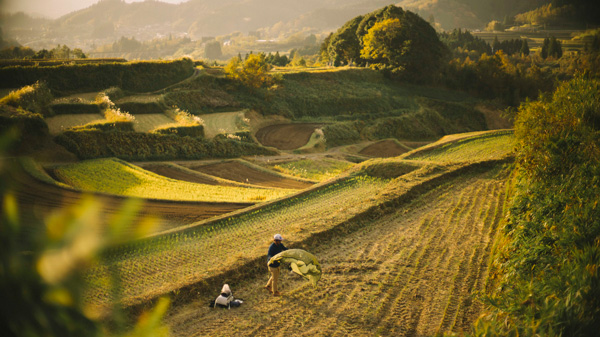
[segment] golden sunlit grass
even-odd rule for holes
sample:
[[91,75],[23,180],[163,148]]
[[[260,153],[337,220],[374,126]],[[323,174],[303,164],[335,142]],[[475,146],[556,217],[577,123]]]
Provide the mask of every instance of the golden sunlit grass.
[[401,156],[404,159],[441,162],[468,162],[474,160],[498,159],[507,157],[513,153],[515,144],[514,132],[510,130],[503,131],[481,132],[454,135],[445,137],[439,141]]
[[142,169],[138,167],[117,159],[98,159],[57,167],[54,172],[58,178],[69,185],[82,190],[143,198],[213,202],[252,202],[270,200],[284,196],[294,192],[295,190],[247,188],[227,186],[219,186],[191,183],[167,178]]

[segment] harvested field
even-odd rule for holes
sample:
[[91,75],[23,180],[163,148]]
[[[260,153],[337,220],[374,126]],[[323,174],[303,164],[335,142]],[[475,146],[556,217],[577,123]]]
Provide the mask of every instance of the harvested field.
[[50,134],[55,135],[60,133],[69,128],[77,126],[81,126],[87,124],[91,122],[104,120],[106,118],[100,114],[70,114],[68,115],[59,115],[51,117],[45,119],[49,129]]
[[243,121],[245,117],[244,111],[238,111],[234,112],[228,112],[208,114],[204,114],[199,116],[204,122],[204,129],[206,138],[212,138],[218,134],[227,133],[235,133],[243,130]]
[[256,137],[262,145],[274,147],[280,150],[294,150],[306,145],[314,131],[318,128],[322,126],[322,124],[315,124],[307,123],[305,124],[283,124],[267,126],[257,131]]
[[287,178],[257,167],[253,167],[243,164],[238,161],[228,161],[220,163],[198,166],[192,166],[191,169],[210,175],[229,180],[265,187],[270,187],[292,189],[304,189],[314,185],[306,181],[296,180],[291,178]]
[[234,295],[245,300],[241,307],[225,310],[207,308],[207,302],[217,296],[205,295],[184,305],[177,305],[169,312],[166,320],[174,336],[268,336],[272,335],[315,336],[431,336],[445,332],[468,332],[471,324],[481,312],[483,306],[476,298],[477,292],[484,289],[490,252],[498,225],[504,215],[504,198],[506,174],[497,168],[490,171],[476,171],[450,179],[438,187],[425,192],[374,218],[369,217],[355,218],[330,235],[328,240],[318,239],[311,245],[302,247],[314,253],[321,261],[323,272],[322,279],[316,288],[282,269],[281,282],[282,297],[273,297],[263,288],[268,278],[266,270],[240,282],[229,282]]
[[243,184],[231,181],[230,181],[199,172],[174,164],[168,163],[170,164],[147,164],[139,165],[144,169],[168,178],[190,182],[210,185],[233,186],[239,186]]
[[[24,223],[35,223],[34,219],[46,218],[49,213],[58,209],[78,204],[84,195],[94,195],[103,205],[103,213],[107,219],[119,212],[126,198],[122,197],[103,194],[82,193],[77,191],[63,188],[40,181],[23,172],[13,172],[13,179],[17,187],[17,195],[22,214],[25,219]],[[251,203],[220,203],[198,202],[180,202],[153,200],[146,200],[141,211],[137,216],[138,220],[144,217],[149,216],[161,218],[155,231],[158,232],[182,226],[251,206]],[[28,216],[31,221],[27,221]]]
[[366,147],[359,152],[359,154],[374,157],[395,157],[410,151],[407,147],[403,147],[397,142],[393,140],[382,140]]
[[148,132],[162,126],[175,123],[175,121],[164,114],[137,114],[133,123],[135,131],[140,132]]

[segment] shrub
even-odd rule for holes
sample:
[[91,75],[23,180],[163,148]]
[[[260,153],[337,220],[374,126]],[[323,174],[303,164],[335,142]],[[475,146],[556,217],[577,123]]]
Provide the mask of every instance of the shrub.
[[356,143],[361,140],[361,131],[364,126],[364,123],[358,122],[344,122],[340,123],[331,124],[327,125],[322,128],[326,141],[327,147],[332,147]]
[[33,113],[32,112],[6,105],[0,105],[0,134],[4,134],[12,130],[16,130],[16,144],[10,148],[13,154],[22,154],[32,149],[35,149],[45,144],[49,133],[48,127],[41,114]]
[[200,138],[204,137],[204,129],[203,125],[197,125],[195,126],[168,126],[159,128],[152,130],[152,133],[167,135],[171,134],[182,137],[196,137]]
[[595,335],[600,328],[600,211],[598,190],[600,186],[600,81],[578,77],[563,84],[551,95],[545,95],[538,101],[524,103],[519,109],[515,123],[515,132],[519,145],[519,182],[503,232],[505,239],[495,263],[500,278],[497,286],[487,300],[494,310],[487,320],[481,320],[476,327],[478,336],[482,331],[495,331],[499,335],[525,335],[588,336]]
[[45,107],[52,101],[53,97],[47,85],[43,82],[38,81],[31,85],[27,85],[16,91],[12,91],[6,96],[0,100],[0,105],[4,104],[12,106],[16,108],[21,108],[36,113],[41,113],[46,112]]

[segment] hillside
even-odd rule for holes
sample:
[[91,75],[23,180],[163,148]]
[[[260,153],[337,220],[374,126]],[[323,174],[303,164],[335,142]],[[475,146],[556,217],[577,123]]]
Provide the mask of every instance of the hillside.
[[[236,32],[246,35],[252,32],[258,33],[256,39],[284,39],[298,32],[319,34],[323,35],[337,28],[350,19],[390,4],[390,1],[380,0],[375,1],[359,0],[346,1],[336,0],[312,0],[300,2],[289,0],[276,1],[258,0],[243,1],[239,0],[214,1],[192,0],[176,5],[153,1],[127,3],[120,0],[101,0],[97,4],[50,21],[38,21],[28,26],[34,29],[23,29],[23,24],[34,20],[10,15],[9,20],[3,20],[0,26],[7,37],[16,38],[20,43],[36,49],[56,47],[56,38],[63,44],[87,50],[105,44],[111,44],[123,36],[143,41],[172,36],[177,37],[187,37],[198,41],[208,37],[224,36]],[[481,28],[492,19],[502,20],[506,16],[512,16],[538,7],[548,1],[535,0],[525,1],[482,1],[460,0],[443,1],[421,0],[403,0],[395,3],[428,19],[433,16],[441,28],[448,30],[459,27],[476,29]]]

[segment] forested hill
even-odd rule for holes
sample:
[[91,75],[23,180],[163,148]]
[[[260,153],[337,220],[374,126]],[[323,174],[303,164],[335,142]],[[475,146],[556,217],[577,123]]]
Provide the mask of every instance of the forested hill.
[[19,37],[19,42],[34,48],[42,48],[28,43],[59,42],[75,45],[92,42],[98,45],[114,41],[123,36],[132,37],[142,41],[165,36],[187,36],[194,40],[225,35],[238,31],[244,34],[255,32],[261,38],[277,38],[299,32],[319,33],[333,31],[352,18],[375,10],[393,3],[418,14],[425,19],[433,17],[445,29],[462,28],[483,28],[490,19],[501,19],[507,15],[512,15],[537,8],[550,0],[446,0],[442,1],[434,0],[302,0],[191,0],[177,5],[154,1],[128,3],[122,0],[101,0],[96,4],[54,20],[31,26],[26,33],[20,28],[14,17],[4,15],[0,25],[6,37]]

